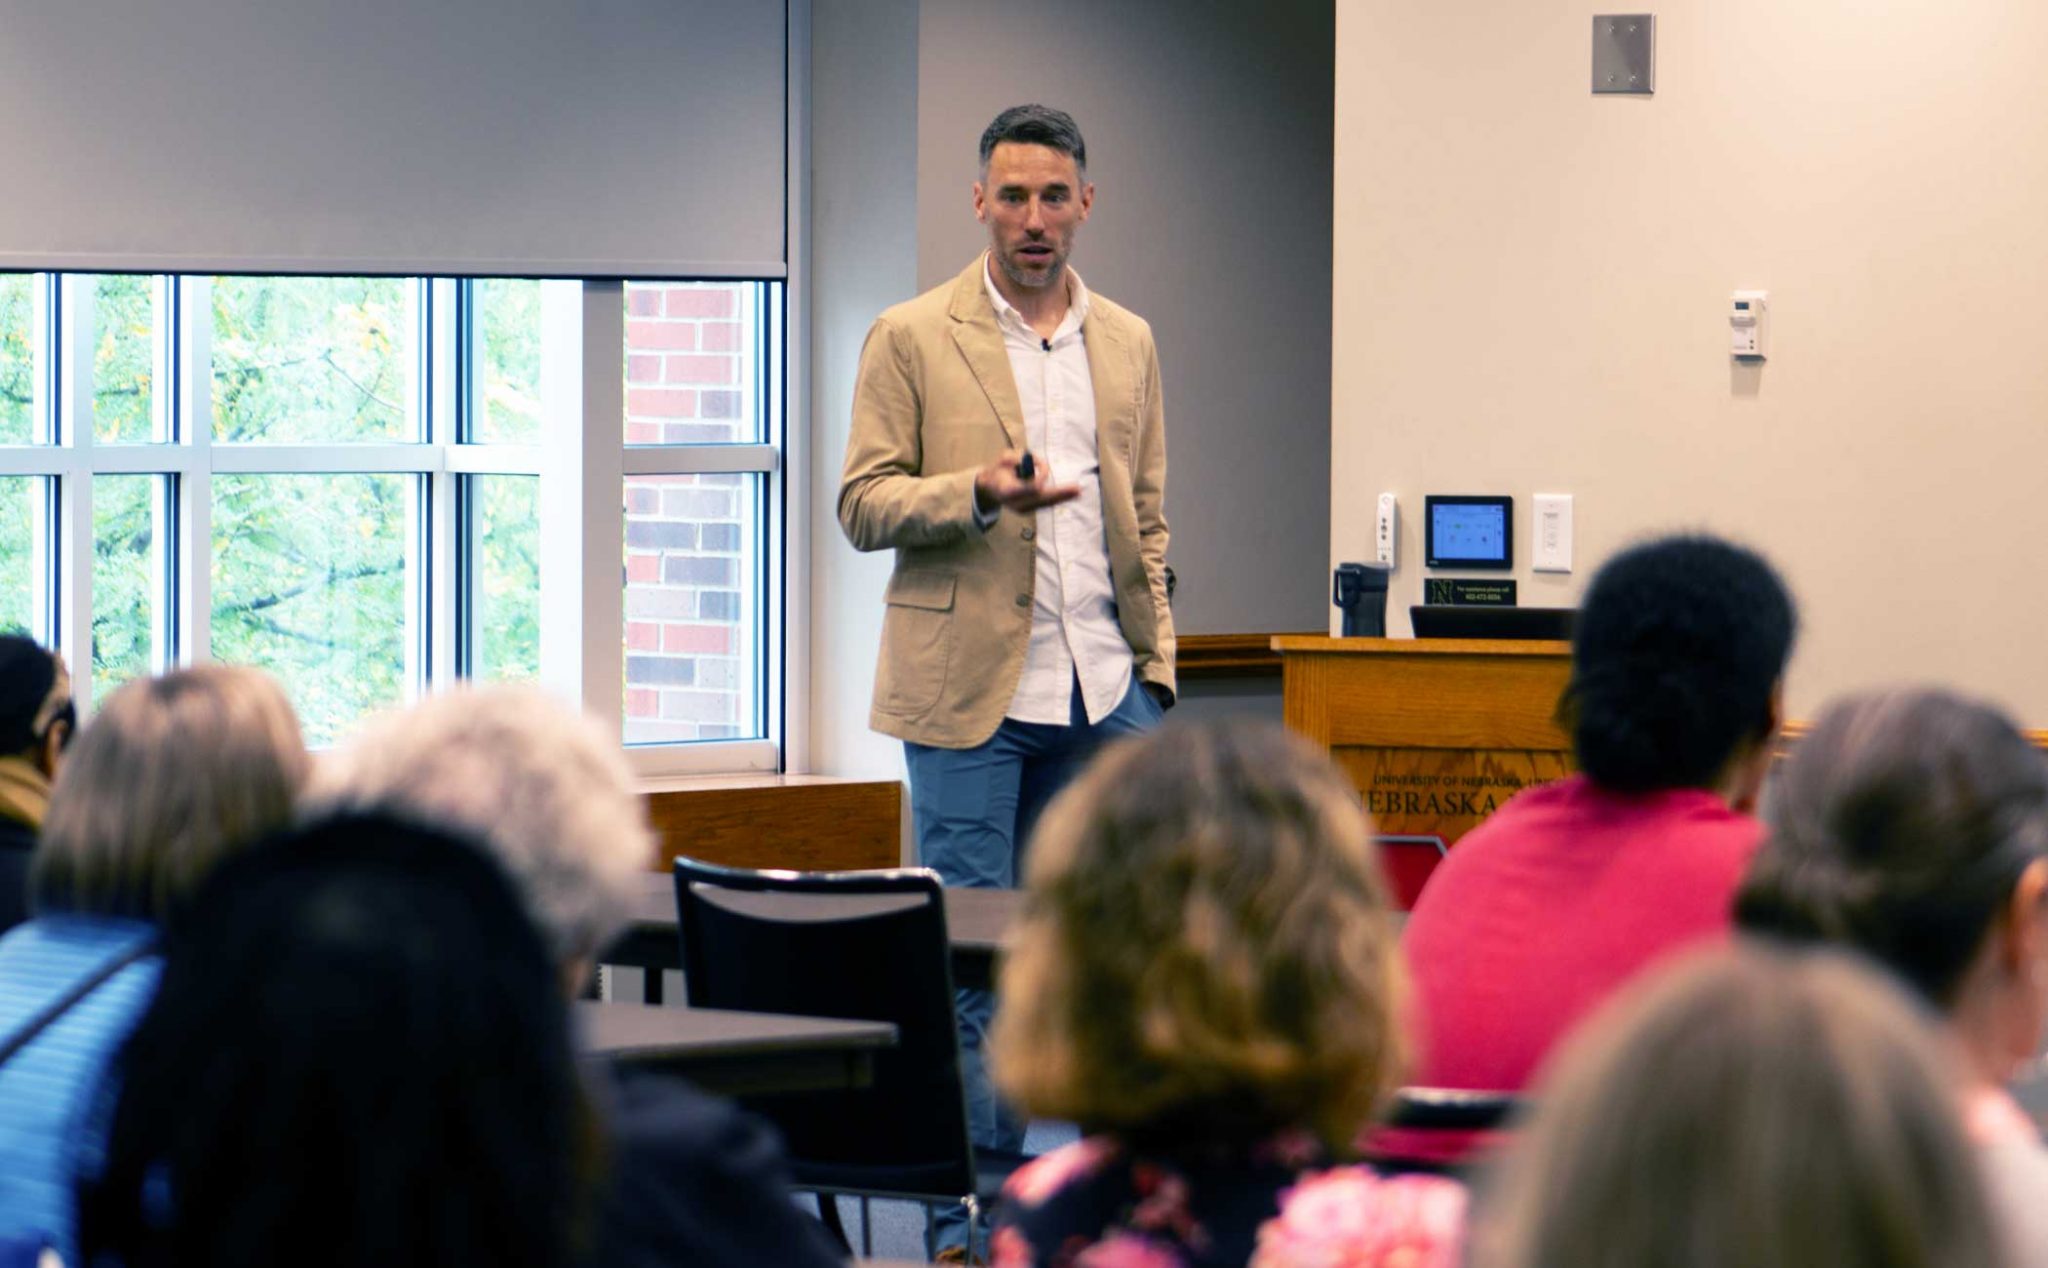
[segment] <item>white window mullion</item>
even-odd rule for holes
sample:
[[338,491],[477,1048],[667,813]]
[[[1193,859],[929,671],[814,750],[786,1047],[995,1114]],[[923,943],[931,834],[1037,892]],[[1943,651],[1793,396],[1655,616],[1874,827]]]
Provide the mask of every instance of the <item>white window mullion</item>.
[[178,345],[177,282],[173,276],[163,275],[153,279],[152,330],[157,333],[152,346],[152,440],[159,445],[168,445],[176,439],[176,403],[172,386],[178,381],[177,352]]
[[52,328],[52,306],[56,298],[57,275],[33,274],[31,319],[34,336],[32,340],[33,367],[31,436],[35,443],[45,445],[54,443],[56,364],[59,359],[56,338]]
[[[423,692],[429,675],[431,556],[430,526],[433,492],[429,477],[416,477],[408,482],[405,517],[402,596],[404,688],[408,700]],[[405,392],[408,438],[418,443],[430,440],[432,376],[426,358],[432,346],[431,332],[425,328],[429,310],[426,280],[415,280],[405,288],[404,344]]]
[[623,474],[638,476],[678,474],[772,472],[780,466],[780,456],[774,444],[695,445],[693,446],[636,446],[625,449],[622,455]]
[[327,474],[433,473],[445,466],[440,446],[406,443],[342,443],[330,445],[294,445],[248,443],[212,445],[207,456],[209,469],[218,474]]
[[[788,591],[789,521],[776,508],[789,506],[785,474],[779,467],[763,477],[757,512],[761,542],[759,577],[747,587],[743,601],[744,619],[760,633],[761,676],[758,685],[764,736],[787,741],[785,696],[787,643],[785,631]],[[790,364],[785,355],[784,306],[773,303],[774,289],[762,287],[765,312],[759,320],[761,357],[754,376],[760,385],[765,436],[772,446],[786,433],[783,370]]]
[[425,439],[432,444],[440,458],[436,471],[425,479],[430,519],[424,549],[430,592],[427,598],[427,687],[436,688],[452,684],[456,678],[458,641],[468,634],[458,628],[457,580],[462,568],[457,556],[462,539],[456,517],[458,476],[452,473],[447,457],[458,450],[458,359],[465,354],[457,337],[457,301],[460,284],[451,279],[432,279],[428,284],[431,320],[427,352],[428,384]]
[[497,474],[538,476],[542,474],[547,449],[544,445],[504,444],[481,444],[451,445],[443,450],[445,469],[453,473],[467,475]]
[[93,277],[69,274],[58,279],[61,288],[56,422],[63,473],[58,479],[57,500],[54,637],[73,669],[74,698],[82,714],[91,711],[93,521],[92,517]]
[[598,717],[611,735],[622,734],[624,588],[623,583],[623,376],[619,371],[624,341],[623,287],[618,281],[543,283],[542,326],[543,468],[540,497],[540,680]]
[[98,475],[114,475],[185,474],[193,468],[194,454],[184,446],[148,444],[94,444],[90,451],[90,467]]
[[[150,673],[161,673],[173,667],[177,640],[175,603],[177,595],[175,580],[176,563],[173,549],[167,547],[160,551],[152,585],[150,602],[152,650]],[[183,481],[178,475],[170,475],[153,481],[151,500],[151,527],[154,543],[175,543],[178,491]]]
[[181,278],[179,289],[176,392],[177,440],[189,461],[175,484],[175,577],[176,664],[187,665],[210,661],[211,465],[213,419],[211,413],[211,279],[199,275]]

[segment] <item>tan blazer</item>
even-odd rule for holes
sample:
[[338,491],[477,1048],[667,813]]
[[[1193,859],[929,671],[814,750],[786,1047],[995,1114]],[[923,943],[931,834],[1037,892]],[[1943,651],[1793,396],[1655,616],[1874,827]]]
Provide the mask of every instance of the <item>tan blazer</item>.
[[[972,489],[976,472],[1007,449],[1027,448],[1022,412],[1002,335],[983,282],[983,256],[955,279],[880,315],[869,333],[860,361],[838,507],[841,526],[856,549],[898,552],[889,585],[871,718],[875,731],[939,748],[972,748],[994,735],[1012,701],[1022,672],[1032,617],[1035,517],[1006,510],[984,534],[974,522]],[[1082,328],[1096,404],[1102,514],[1119,620],[1140,680],[1173,689],[1175,643],[1164,578],[1168,528],[1163,512],[1166,465],[1158,360],[1148,324],[1093,291]]]

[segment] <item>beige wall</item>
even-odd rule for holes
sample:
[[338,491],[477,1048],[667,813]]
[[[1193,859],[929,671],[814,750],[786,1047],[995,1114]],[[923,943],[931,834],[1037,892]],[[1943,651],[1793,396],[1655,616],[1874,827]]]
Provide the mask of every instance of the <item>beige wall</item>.
[[[1999,698],[2030,726],[2048,722],[2048,589],[2035,580],[2048,547],[2048,269],[2048,5],[1983,0],[1924,6],[1851,0],[1672,0],[1658,7],[1656,96],[1600,99],[1588,93],[1591,7],[1548,0],[1338,0],[1336,79],[1331,551],[1334,558],[1367,558],[1377,491],[1403,497],[1396,633],[1422,586],[1421,500],[1428,491],[1514,494],[1523,603],[1573,603],[1595,564],[1625,541],[1659,529],[1705,526],[1752,542],[1781,564],[1800,599],[1805,627],[1791,682],[1790,712],[1807,718],[1833,692],[1900,679],[1939,679]],[[1566,578],[1527,571],[1530,494],[1576,495],[1577,572]],[[1753,374],[1731,367],[1725,308],[1734,288],[1768,288],[1773,312],[1769,363]]]

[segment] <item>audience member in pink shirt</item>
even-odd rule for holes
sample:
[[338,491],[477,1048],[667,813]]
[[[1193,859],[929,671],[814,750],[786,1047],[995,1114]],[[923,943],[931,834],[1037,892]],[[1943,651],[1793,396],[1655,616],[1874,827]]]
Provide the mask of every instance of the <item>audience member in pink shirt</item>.
[[[1779,723],[1781,681],[1796,630],[1793,602],[1771,566],[1749,550],[1709,537],[1687,536],[1652,541],[1616,555],[1596,575],[1576,619],[1572,675],[1559,713],[1571,731],[1581,775],[1519,794],[1458,843],[1424,890],[1403,934],[1403,948],[1417,987],[1413,1018],[1420,1055],[1417,1085],[1519,1093],[1556,1041],[1628,980],[1665,954],[1728,931],[1730,901],[1761,833],[1751,815]],[[1469,1132],[1387,1130],[1372,1139],[1375,1154],[1428,1162],[1458,1162],[1484,1142]]]

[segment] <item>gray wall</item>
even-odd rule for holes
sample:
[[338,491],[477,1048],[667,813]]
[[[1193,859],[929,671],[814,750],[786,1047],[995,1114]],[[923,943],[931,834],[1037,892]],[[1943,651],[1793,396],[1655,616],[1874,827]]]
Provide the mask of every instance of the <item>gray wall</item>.
[[[1329,518],[1331,193],[1334,21],[1332,0],[1248,4],[1232,0],[1043,0],[1024,9],[983,0],[813,0],[811,63],[811,716],[805,770],[882,778],[902,774],[901,747],[868,731],[867,711],[890,557],[853,553],[836,525],[836,496],[858,349],[876,313],[956,273],[986,242],[968,202],[979,132],[1000,108],[1035,98],[1075,112],[1089,139],[1097,200],[1075,258],[1088,283],[1151,320],[1161,349],[1168,412],[1170,557],[1181,580],[1176,609],[1184,633],[1324,629]],[[1266,679],[1254,684],[1188,684],[1187,714],[1278,714],[1277,686]]]
[[848,435],[856,361],[870,323],[882,309],[916,292],[917,213],[915,204],[918,0],[813,0],[812,15],[810,218],[811,662],[809,742],[802,769],[825,773],[886,778],[903,774],[901,746],[868,730],[868,707],[891,558],[887,553],[861,554],[850,548],[837,523],[836,494]]
[[1040,0],[1026,7],[997,0],[928,0],[920,7],[918,75],[918,279],[923,288],[952,277],[987,241],[968,201],[979,134],[998,110],[1038,100],[1072,112],[1088,140],[1096,201],[1073,258],[1089,285],[1146,317],[1154,327],[1164,372],[1168,425],[1170,558],[1180,581],[1175,610],[1183,633],[1318,630],[1327,625],[1327,582],[1334,19],[1332,0]]

